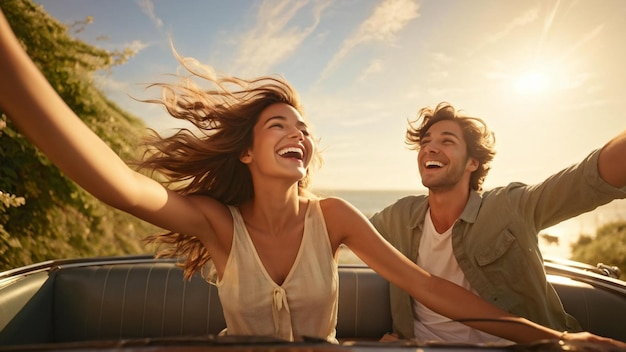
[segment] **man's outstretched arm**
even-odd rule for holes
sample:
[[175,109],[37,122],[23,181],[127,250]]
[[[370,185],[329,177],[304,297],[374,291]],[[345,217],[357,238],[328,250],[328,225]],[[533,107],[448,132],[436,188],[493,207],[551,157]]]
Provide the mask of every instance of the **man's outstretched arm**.
[[601,178],[611,185],[618,188],[626,187],[626,131],[623,131],[604,146],[599,156],[598,168]]

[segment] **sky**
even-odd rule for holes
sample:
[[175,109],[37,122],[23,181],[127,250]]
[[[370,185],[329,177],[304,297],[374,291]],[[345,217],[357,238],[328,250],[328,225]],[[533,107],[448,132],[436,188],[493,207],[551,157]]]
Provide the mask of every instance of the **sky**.
[[[408,121],[414,119],[419,109],[445,101],[468,114],[484,119],[495,133],[497,153],[484,185],[488,189],[514,181],[535,183],[576,162],[626,128],[624,113],[626,105],[626,0],[526,0],[296,0],[292,1],[210,0],[35,0],[51,15],[68,26],[73,36],[107,50],[131,49],[137,53],[124,64],[97,75],[97,85],[123,109],[144,120],[147,126],[164,133],[183,126],[155,105],[138,102],[131,97],[146,98],[156,96],[144,87],[180,70],[172,52],[172,45],[181,56],[194,58],[221,73],[246,78],[276,74],[285,77],[299,92],[315,136],[319,138],[325,165],[313,175],[313,188],[323,189],[423,190],[416,165],[417,154],[403,142]],[[90,16],[90,24],[82,24]]]

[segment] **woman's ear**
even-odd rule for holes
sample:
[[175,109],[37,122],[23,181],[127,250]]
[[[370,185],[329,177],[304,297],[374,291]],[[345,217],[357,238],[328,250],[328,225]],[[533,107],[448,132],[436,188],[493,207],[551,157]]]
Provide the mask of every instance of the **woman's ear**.
[[250,164],[252,160],[252,157],[249,149],[242,152],[239,158],[242,163],[246,164]]

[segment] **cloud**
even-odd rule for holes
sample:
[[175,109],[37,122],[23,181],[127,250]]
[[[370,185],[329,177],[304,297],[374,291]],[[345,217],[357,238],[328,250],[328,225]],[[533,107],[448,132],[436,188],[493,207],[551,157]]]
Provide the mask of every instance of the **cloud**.
[[431,60],[430,69],[427,75],[429,81],[440,81],[449,77],[450,75],[449,70],[448,72],[447,67],[455,61],[451,56],[438,52],[436,53],[430,53]]
[[537,20],[539,16],[539,11],[536,7],[523,13],[519,16],[509,21],[507,26],[501,31],[493,34],[488,37],[487,40],[488,43],[496,42],[506,37],[513,31],[519,27],[522,27]]
[[444,65],[444,66],[453,62],[455,60],[450,56],[440,52],[436,52],[438,53],[431,53],[430,55],[435,63],[438,64]]
[[366,68],[361,74],[357,80],[357,81],[362,82],[366,81],[370,76],[377,73],[382,71],[383,69],[383,64],[382,60],[378,59],[373,59],[370,63]]
[[116,80],[112,79],[110,75],[98,73],[93,75],[95,85],[100,89],[104,91],[113,92],[125,92],[130,86],[128,82]]
[[[319,23],[323,10],[331,3],[327,1],[315,1],[311,4],[308,0],[291,1],[287,0],[278,1],[272,0],[266,0],[261,3],[256,18],[256,25],[240,36],[238,41],[239,47],[232,69],[240,76],[266,74],[272,66],[284,60],[291,55],[314,30]],[[311,9],[312,22],[309,26],[302,28],[290,24],[292,19],[304,8]]]
[[[507,20],[505,28],[498,32],[488,35],[484,42],[478,44],[476,48],[475,48],[469,52],[468,56],[472,56],[476,53],[481,51],[485,47],[496,42],[498,42],[510,35],[517,28],[525,26],[536,21],[539,17],[539,9],[535,7],[528,10],[522,13],[516,17],[511,20]],[[551,21],[549,21],[544,23],[545,27],[551,25]]]
[[124,46],[126,48],[131,50],[132,52],[136,54],[150,46],[150,44],[143,42],[139,40],[134,40]]
[[604,30],[605,24],[600,24],[591,30],[587,32],[584,36],[582,36],[578,42],[571,48],[562,55],[562,61],[565,61],[569,59],[571,55],[574,55],[574,52],[584,46],[586,43],[591,42],[598,38]]
[[141,9],[150,19],[155,25],[158,29],[163,27],[163,22],[156,14],[154,10],[154,4],[152,0],[138,0],[138,3]]
[[431,97],[441,101],[450,100],[452,96],[458,95],[458,94],[463,92],[464,91],[460,88],[456,87],[452,88],[446,88],[428,87],[426,90],[427,94]]
[[371,16],[364,21],[354,33],[343,42],[342,46],[331,60],[322,73],[320,80],[325,79],[356,46],[372,42],[391,42],[395,40],[396,36],[410,21],[419,16],[418,12],[419,8],[418,4],[411,0],[384,0],[381,4],[377,6]]

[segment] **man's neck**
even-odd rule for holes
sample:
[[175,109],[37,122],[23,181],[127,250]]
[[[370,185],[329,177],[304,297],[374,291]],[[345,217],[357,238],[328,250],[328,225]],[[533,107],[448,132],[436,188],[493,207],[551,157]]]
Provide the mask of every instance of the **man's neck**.
[[444,191],[437,191],[429,190],[429,203],[431,219],[437,231],[441,233],[451,227],[461,215],[467,203],[469,196],[469,188],[465,188],[461,189],[452,189]]

